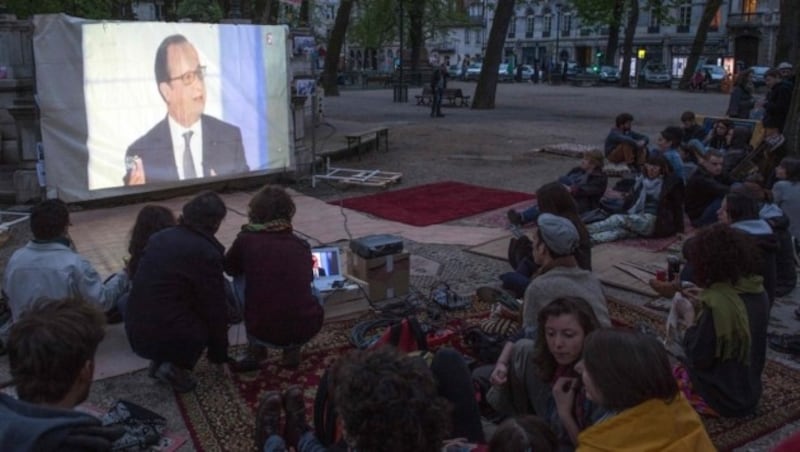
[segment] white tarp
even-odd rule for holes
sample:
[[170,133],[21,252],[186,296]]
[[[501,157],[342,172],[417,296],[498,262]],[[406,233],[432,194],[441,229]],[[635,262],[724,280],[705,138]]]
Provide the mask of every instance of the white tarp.
[[48,193],[69,202],[159,190],[184,185],[294,169],[289,83],[287,27],[275,26],[146,22],[99,22],[73,18],[65,15],[36,16],[34,42],[37,86]]

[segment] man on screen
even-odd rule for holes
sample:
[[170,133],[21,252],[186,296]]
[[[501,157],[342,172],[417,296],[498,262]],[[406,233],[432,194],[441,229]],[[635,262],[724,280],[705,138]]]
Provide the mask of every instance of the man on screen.
[[204,76],[205,66],[201,66],[197,52],[194,47],[184,36],[175,34],[164,39],[157,50],[155,61],[155,76],[159,92],[167,106],[167,117],[158,123],[129,147],[126,153],[126,174],[124,178],[125,185],[137,185],[146,183],[183,180],[212,176],[236,174],[249,171],[245,158],[240,128],[204,114],[206,95]]

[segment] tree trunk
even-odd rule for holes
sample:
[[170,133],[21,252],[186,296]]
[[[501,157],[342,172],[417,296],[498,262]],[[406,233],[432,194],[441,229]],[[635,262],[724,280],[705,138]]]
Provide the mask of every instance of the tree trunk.
[[339,59],[345,38],[353,3],[353,0],[341,0],[338,7],[334,27],[331,32],[324,64],[323,81],[323,86],[326,96],[339,96],[338,83],[338,71]]
[[705,44],[710,24],[718,11],[722,4],[723,0],[708,0],[704,8],[691,49],[684,71],[679,84],[679,89],[685,90],[689,88],[690,80],[694,73]]
[[625,0],[615,0],[613,12],[612,11],[613,17],[610,23],[608,24],[609,28],[609,33],[603,64],[610,66],[617,67],[616,58],[616,54],[619,43],[619,18],[621,17],[624,10],[624,6]]
[[495,105],[496,86],[498,79],[498,72],[508,28],[514,9],[515,0],[498,0],[486,50],[479,79],[474,92],[472,109],[493,109]]
[[411,53],[410,58],[411,58],[410,67],[412,74],[418,71],[424,43],[423,20],[425,5],[425,0],[412,0],[408,6],[409,29],[407,34]]
[[[631,59],[633,55],[633,41],[635,36],[636,26],[638,21],[639,9],[639,0],[630,0],[629,4],[630,12],[629,10],[628,20],[626,24],[625,35],[623,46],[623,60],[622,71],[620,79],[620,86],[625,87],[630,87],[630,71]],[[637,75],[640,69],[641,68],[637,68]]]
[[800,46],[797,45],[797,39],[800,34],[800,8],[797,7],[796,0],[781,0],[780,5],[780,23],[777,36],[775,60],[771,63],[775,66],[784,61],[796,61],[800,55]]

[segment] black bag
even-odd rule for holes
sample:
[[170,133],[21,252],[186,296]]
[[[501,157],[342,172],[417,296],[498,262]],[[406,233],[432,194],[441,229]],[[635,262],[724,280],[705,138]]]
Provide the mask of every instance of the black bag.
[[111,450],[146,450],[159,442],[166,428],[166,418],[134,403],[122,400],[118,400],[106,414],[101,417],[102,426],[122,426],[125,430],[125,434],[114,442]]

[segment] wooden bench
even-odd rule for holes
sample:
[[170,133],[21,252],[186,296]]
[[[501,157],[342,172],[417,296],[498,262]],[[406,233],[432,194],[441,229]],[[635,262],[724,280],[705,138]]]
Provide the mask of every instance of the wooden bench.
[[[454,88],[452,89],[445,89],[442,97],[448,101],[447,105],[451,106],[468,107],[470,106],[470,102],[471,96],[464,96],[462,90]],[[433,93],[432,89],[428,87],[424,87],[422,93],[415,96],[418,105],[430,105],[433,100]]]
[[381,139],[383,139],[385,149],[388,153],[388,127],[378,127],[369,130],[357,132],[345,135],[348,152],[350,152],[354,149],[360,160],[360,149],[362,144],[371,140],[374,139],[376,144],[376,150],[380,150],[381,144]]

